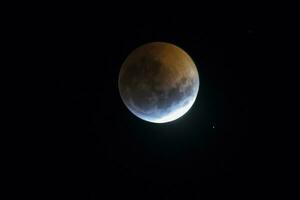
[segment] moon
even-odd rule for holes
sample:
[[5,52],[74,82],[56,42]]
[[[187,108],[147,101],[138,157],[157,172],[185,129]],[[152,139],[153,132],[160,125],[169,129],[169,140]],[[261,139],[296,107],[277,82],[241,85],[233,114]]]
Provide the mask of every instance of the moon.
[[122,100],[128,109],[136,116],[146,121],[156,123],[164,123],[173,121],[187,113],[194,103],[198,94],[199,86],[199,77],[197,68],[191,57],[182,49],[175,45],[163,42],[151,42],[143,45],[132,51],[121,66],[118,82],[119,92]]

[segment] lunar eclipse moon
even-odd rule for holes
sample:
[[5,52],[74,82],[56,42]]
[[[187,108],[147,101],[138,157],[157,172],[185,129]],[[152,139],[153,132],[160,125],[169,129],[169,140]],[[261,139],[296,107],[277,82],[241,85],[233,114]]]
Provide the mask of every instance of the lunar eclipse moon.
[[182,49],[173,44],[162,42],[153,42],[141,46],[134,50],[126,59],[121,67],[119,75],[118,85],[121,98],[128,109],[136,116],[146,121],[156,123],[164,123],[173,121],[184,115],[192,106],[196,99],[199,88],[199,77],[197,68],[191,57]]

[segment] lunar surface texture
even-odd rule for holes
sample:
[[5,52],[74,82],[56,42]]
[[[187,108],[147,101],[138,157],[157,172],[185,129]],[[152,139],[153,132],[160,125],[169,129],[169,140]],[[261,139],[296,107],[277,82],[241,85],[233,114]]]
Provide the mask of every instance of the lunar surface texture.
[[163,42],[153,42],[141,46],[136,49],[127,57],[122,66],[119,75],[118,85],[121,98],[128,109],[135,115],[143,120],[155,123],[166,123],[177,119],[185,114],[192,106],[196,99],[199,88],[199,77],[197,68],[190,56],[182,49],[172,44]]

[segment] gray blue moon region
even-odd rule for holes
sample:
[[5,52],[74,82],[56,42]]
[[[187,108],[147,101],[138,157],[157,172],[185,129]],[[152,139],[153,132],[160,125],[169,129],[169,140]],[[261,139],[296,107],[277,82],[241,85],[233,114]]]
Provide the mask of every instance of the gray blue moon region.
[[156,123],[164,123],[173,121],[181,117],[189,111],[196,99],[199,88],[199,75],[195,64],[192,59],[184,50],[173,44],[162,42],[151,42],[143,45],[132,51],[123,63],[119,74],[118,85],[121,98],[128,109],[137,117],[146,121]]

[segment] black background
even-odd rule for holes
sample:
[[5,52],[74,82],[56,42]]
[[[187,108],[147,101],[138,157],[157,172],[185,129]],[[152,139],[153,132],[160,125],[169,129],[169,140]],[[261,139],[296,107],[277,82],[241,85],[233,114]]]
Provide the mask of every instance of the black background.
[[[249,102],[250,86],[253,66],[257,61],[257,39],[259,31],[253,22],[237,17],[233,21],[221,15],[216,17],[212,14],[201,18],[197,13],[186,15],[141,13],[121,14],[117,17],[112,14],[98,13],[80,10],[56,13],[41,22],[47,25],[41,30],[48,47],[47,54],[47,65],[53,74],[55,95],[52,119],[58,124],[48,136],[54,143],[48,151],[55,162],[49,162],[50,172],[55,178],[54,185],[60,189],[66,198],[91,199],[113,199],[126,198],[149,199],[198,199],[207,196],[244,193],[244,195],[253,193],[253,185],[259,185],[259,149],[255,134],[249,132]],[[193,59],[197,66],[200,78],[200,89],[195,103],[187,114],[175,121],[164,124],[155,124],[146,122],[134,116],[124,105],[118,91],[118,73],[123,62],[131,51],[142,44],[154,41],[170,42],[184,49]]]

